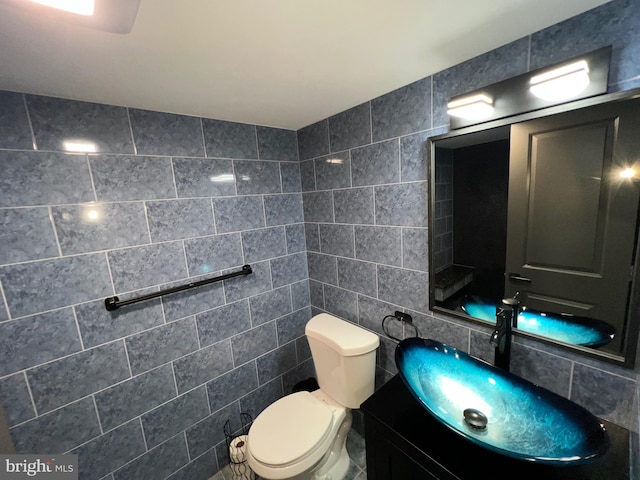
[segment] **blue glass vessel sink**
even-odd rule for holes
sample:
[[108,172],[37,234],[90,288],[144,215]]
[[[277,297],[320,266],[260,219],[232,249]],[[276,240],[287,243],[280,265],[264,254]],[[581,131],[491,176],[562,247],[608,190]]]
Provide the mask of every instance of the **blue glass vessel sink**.
[[[538,312],[524,307],[518,316],[517,329],[523,331],[566,343],[596,348],[608,344],[615,337],[615,328],[608,323],[595,319],[570,315]],[[496,323],[496,303],[488,301],[475,297],[465,297],[460,304],[461,309],[472,317]]]
[[401,341],[396,349],[395,358],[401,378],[417,400],[428,412],[456,433],[476,444],[501,454],[517,459],[564,466],[590,462],[605,453],[609,445],[608,435],[600,421],[584,408],[567,399],[503,370],[494,367],[437,341],[419,338],[412,338]]

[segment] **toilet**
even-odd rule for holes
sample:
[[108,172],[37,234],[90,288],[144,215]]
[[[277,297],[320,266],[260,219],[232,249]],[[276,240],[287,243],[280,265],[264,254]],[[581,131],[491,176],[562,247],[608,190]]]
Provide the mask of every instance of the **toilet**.
[[303,391],[285,396],[269,406],[255,419],[250,429],[247,442],[247,458],[249,465],[257,475],[265,479],[324,480],[341,480],[345,477],[349,464],[349,458],[346,448],[346,438],[352,423],[351,409],[356,408],[374,392],[376,350],[379,344],[378,336],[353,324],[324,313],[315,316],[306,324],[305,333],[309,343],[320,389],[311,392]]

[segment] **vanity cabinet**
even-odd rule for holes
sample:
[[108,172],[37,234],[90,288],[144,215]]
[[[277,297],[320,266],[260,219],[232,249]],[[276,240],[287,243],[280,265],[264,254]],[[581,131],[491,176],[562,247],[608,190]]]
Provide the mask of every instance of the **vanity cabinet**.
[[367,462],[367,476],[369,480],[475,480],[487,478],[492,480],[530,478],[550,480],[630,480],[630,431],[604,421],[612,444],[604,456],[590,464],[565,467],[542,465],[509,458],[471,443],[450,430],[435,419],[416,401],[397,375],[361,405],[361,409],[364,415]]

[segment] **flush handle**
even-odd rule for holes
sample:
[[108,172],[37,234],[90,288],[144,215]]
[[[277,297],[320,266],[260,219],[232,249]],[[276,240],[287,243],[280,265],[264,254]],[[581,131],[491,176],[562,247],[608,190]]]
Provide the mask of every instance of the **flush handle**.
[[520,275],[515,273],[509,273],[509,280],[513,282],[520,283],[525,283],[529,284],[531,283],[531,279]]

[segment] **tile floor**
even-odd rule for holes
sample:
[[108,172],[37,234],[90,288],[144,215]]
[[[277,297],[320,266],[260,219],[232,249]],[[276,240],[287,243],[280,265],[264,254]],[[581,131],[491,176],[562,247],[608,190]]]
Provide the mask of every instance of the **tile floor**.
[[[365,443],[363,437],[352,428],[347,439],[347,451],[349,452],[350,460],[350,467],[344,480],[367,480]],[[228,465],[208,480],[234,480],[233,475]]]

